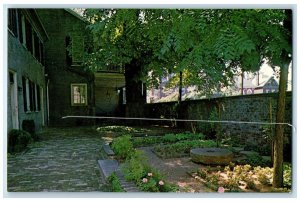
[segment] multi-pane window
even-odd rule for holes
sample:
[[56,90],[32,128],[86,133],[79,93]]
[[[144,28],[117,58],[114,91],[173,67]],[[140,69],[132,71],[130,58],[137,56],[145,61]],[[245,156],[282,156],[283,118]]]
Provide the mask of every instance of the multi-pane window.
[[74,106],[86,106],[87,104],[87,84],[71,84],[71,105]]
[[40,103],[41,103],[40,98],[40,87],[36,84],[28,79],[24,77],[22,77],[23,93],[24,106],[24,110],[25,112],[29,112],[40,111],[41,108]]
[[17,13],[17,9],[9,9],[8,12],[8,27],[17,38],[18,36],[18,28]]
[[19,39],[19,40],[36,59],[43,65],[44,65],[43,43],[41,39],[39,38],[38,33],[33,27],[31,23],[25,15],[23,14],[22,9],[8,9],[8,26],[9,30],[13,33],[15,37]]

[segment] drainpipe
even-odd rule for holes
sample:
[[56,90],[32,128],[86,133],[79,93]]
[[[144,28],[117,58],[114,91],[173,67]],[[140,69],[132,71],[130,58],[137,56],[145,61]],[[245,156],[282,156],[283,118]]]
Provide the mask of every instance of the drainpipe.
[[50,80],[48,78],[47,83],[47,88],[46,86],[47,90],[47,96],[46,94],[47,98],[47,122],[49,127],[49,84]]

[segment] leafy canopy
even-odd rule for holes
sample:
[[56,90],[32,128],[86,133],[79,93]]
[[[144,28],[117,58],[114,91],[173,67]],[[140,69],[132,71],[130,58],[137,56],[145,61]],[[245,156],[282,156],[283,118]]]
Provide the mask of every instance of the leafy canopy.
[[149,84],[157,85],[160,77],[172,73],[178,75],[182,70],[184,77],[184,85],[198,85],[205,94],[221,87],[230,85],[231,80],[240,68],[244,71],[257,71],[262,63],[266,61],[273,66],[281,66],[283,59],[291,57],[291,46],[288,40],[291,33],[283,27],[283,22],[286,17],[286,10],[274,9],[250,9],[246,10],[240,9],[222,10],[214,9],[87,9],[85,15],[91,23],[89,27],[94,37],[94,51],[86,62],[90,69],[104,68],[111,66],[123,68],[134,60],[138,61],[144,70],[138,79]]

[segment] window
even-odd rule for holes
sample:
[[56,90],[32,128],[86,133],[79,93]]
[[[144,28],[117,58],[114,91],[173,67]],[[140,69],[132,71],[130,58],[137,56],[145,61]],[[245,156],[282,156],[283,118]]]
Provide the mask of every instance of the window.
[[17,20],[17,10],[15,9],[8,9],[8,27],[17,38],[18,36],[18,29],[17,25],[18,27]]
[[24,77],[22,77],[23,92],[24,108],[24,112],[29,112],[40,111],[41,108],[40,103],[40,87],[36,84],[28,79]]
[[71,105],[74,106],[86,106],[87,104],[87,84],[71,84]]
[[25,24],[26,40],[26,44],[27,50],[31,52],[32,54],[33,52],[33,42],[32,42],[33,40],[32,27],[28,20],[26,18],[25,20]]

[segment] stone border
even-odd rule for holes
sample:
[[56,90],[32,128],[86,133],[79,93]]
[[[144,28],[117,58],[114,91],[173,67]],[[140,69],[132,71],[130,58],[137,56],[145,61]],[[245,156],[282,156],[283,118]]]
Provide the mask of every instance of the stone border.
[[[114,172],[116,173],[117,177],[118,177],[122,188],[127,192],[140,192],[140,191],[136,185],[132,182],[130,181],[126,181],[124,175],[120,169],[118,161],[114,159],[101,159],[97,161],[102,174],[106,182],[107,182],[107,178]],[[108,144],[104,144],[103,147],[104,150],[107,155],[113,158],[115,154]]]

